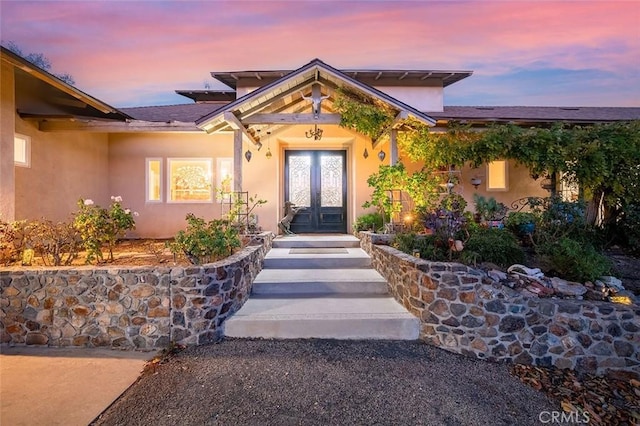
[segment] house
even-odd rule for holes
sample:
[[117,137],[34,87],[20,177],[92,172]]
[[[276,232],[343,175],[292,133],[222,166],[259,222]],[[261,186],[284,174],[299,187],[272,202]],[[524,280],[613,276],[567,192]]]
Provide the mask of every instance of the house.
[[[403,155],[397,144],[397,130],[393,125],[379,141],[339,125],[341,116],[332,108],[338,91],[347,89],[387,106],[401,120],[409,118],[436,128],[445,128],[453,119],[482,124],[493,122],[513,122],[527,126],[557,122],[592,123],[640,119],[640,108],[472,107],[444,106],[444,88],[472,75],[472,71],[412,70],[338,70],[317,59],[295,70],[212,72],[212,76],[228,86],[229,90],[177,90],[192,101],[188,104],[117,109],[87,95],[2,47],[1,67],[0,220],[45,218],[64,221],[77,207],[78,198],[88,198],[107,206],[111,195],[121,195],[126,206],[140,213],[133,237],[169,237],[184,226],[187,212],[207,218],[219,217],[230,207],[228,198],[217,193],[221,189],[239,191],[267,200],[266,204],[255,211],[260,228],[276,232],[286,200],[305,207],[297,216],[292,228],[293,232],[349,232],[355,219],[365,211],[361,206],[372,194],[366,180],[382,163],[393,164]],[[499,161],[479,168],[457,170],[457,191],[470,201],[476,192],[508,203],[519,197],[549,194],[525,169],[510,162]]]

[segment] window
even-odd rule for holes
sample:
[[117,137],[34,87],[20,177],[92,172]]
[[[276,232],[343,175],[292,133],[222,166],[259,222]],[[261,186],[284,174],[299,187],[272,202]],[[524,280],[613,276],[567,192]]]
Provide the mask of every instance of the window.
[[506,191],[508,188],[507,181],[508,183],[507,165],[507,161],[504,160],[494,161],[487,164],[487,191]]
[[30,167],[30,146],[31,140],[29,136],[18,134],[14,134],[14,164],[17,166],[26,167]]
[[226,201],[230,199],[230,194],[233,190],[233,158],[217,158],[216,179],[216,189],[218,192],[218,201]]
[[212,174],[212,159],[202,158],[168,158],[168,202],[213,202]]
[[162,202],[162,159],[158,158],[148,158],[146,161],[146,202]]

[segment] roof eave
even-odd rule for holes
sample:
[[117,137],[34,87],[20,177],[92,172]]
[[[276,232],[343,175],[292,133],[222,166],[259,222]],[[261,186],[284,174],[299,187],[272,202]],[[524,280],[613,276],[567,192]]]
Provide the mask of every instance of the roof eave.
[[2,60],[46,83],[57,89],[62,91],[88,105],[105,114],[113,114],[120,115],[122,119],[130,119],[133,118],[115,108],[87,94],[41,68],[35,65],[4,47],[1,47],[1,53]]

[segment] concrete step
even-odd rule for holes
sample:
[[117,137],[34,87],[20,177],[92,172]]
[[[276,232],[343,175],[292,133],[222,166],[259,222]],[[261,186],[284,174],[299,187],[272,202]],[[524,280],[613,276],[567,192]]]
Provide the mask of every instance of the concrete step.
[[419,320],[407,311],[391,297],[329,297],[297,298],[262,298],[258,296],[252,296],[241,309],[224,323],[225,336],[243,338],[271,338],[278,339],[301,338],[360,339],[417,340],[419,333]]
[[264,269],[332,269],[355,268],[367,268],[371,267],[371,259],[362,249],[358,248],[272,248],[264,258]]
[[388,290],[386,281],[375,269],[325,269],[320,271],[312,269],[264,269],[255,277],[252,294],[257,295],[278,295],[343,294],[357,294],[364,295],[387,294]]
[[341,234],[331,235],[309,235],[279,236],[273,240],[273,248],[306,248],[349,247],[355,248],[360,247],[360,243],[359,239],[352,235]]

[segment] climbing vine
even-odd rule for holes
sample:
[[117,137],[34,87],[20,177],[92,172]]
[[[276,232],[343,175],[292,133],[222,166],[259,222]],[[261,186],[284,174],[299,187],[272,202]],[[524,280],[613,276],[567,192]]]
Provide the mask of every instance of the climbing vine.
[[395,116],[393,112],[389,107],[382,103],[360,94],[346,89],[341,88],[336,90],[336,99],[333,107],[341,114],[341,121],[340,126],[352,129],[370,137],[373,140],[377,140],[390,125],[393,121]]

